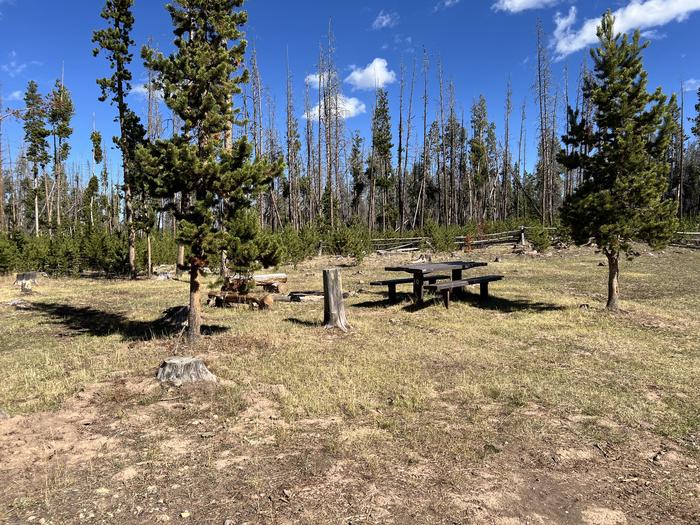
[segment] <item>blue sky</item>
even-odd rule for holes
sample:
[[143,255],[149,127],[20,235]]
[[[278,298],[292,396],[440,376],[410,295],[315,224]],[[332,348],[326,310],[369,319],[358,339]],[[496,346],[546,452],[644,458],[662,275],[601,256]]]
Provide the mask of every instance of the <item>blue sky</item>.
[[[685,81],[688,112],[695,103],[700,76],[700,55],[697,51],[697,37],[700,26],[700,0],[369,0],[352,2],[265,0],[251,0],[246,3],[250,21],[246,29],[250,47],[257,50],[263,82],[276,102],[282,132],[287,55],[294,78],[298,117],[303,115],[304,78],[314,72],[320,41],[325,41],[330,20],[335,37],[335,58],[352,116],[346,119],[346,129],[368,132],[374,85],[383,83],[390,93],[394,127],[398,122],[398,74],[402,60],[410,71],[414,59],[420,64],[424,47],[431,57],[431,114],[436,110],[437,95],[436,62],[441,60],[446,81],[453,81],[458,108],[467,114],[474,99],[483,93],[488,100],[490,117],[502,132],[506,82],[512,81],[514,108],[512,129],[518,130],[520,105],[526,100],[528,111],[528,165],[534,161],[536,124],[533,86],[535,75],[535,23],[541,19],[551,54],[556,59],[553,70],[556,84],[563,87],[563,67],[568,66],[573,87],[578,70],[594,35],[595,19],[609,8],[617,12],[619,23],[625,31],[640,27],[653,42],[644,55],[652,87],[661,86],[667,93],[679,91]],[[89,137],[93,120],[106,137],[114,134],[113,108],[97,101],[99,92],[94,79],[107,73],[105,59],[92,57],[91,31],[103,26],[100,0],[0,0],[0,87],[7,107],[21,107],[21,95],[29,79],[36,80],[45,94],[65,69],[65,83],[73,94],[76,107],[72,161],[85,166],[89,156]],[[151,36],[155,44],[167,51],[172,40],[169,16],[160,0],[135,0],[136,27],[134,35],[138,48]],[[21,123],[5,121],[4,145],[15,154],[21,144]],[[144,72],[136,49],[134,67],[135,85],[144,82]],[[145,110],[143,98],[136,93],[129,97],[137,111]],[[419,127],[420,116],[418,94],[423,84],[417,86],[415,119]]]

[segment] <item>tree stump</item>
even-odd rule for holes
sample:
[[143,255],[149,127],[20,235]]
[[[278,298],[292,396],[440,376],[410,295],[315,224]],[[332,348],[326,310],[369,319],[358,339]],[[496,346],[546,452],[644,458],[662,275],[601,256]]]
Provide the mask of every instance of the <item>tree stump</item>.
[[201,359],[189,357],[171,357],[163,362],[160,366],[156,375],[157,379],[162,383],[169,383],[177,387],[181,387],[184,383],[201,382],[216,382],[217,378],[207,368]]
[[324,324],[325,328],[338,328],[346,333],[350,327],[347,321],[343,299],[341,275],[339,269],[331,269],[329,270],[323,270],[324,298]]

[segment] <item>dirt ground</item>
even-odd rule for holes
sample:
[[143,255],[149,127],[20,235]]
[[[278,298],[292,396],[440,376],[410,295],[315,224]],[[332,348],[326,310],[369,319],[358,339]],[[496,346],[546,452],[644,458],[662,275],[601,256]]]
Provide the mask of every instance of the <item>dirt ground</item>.
[[[210,524],[576,524],[599,525],[700,523],[700,253],[675,249],[644,255],[622,267],[623,312],[613,315],[602,310],[606,268],[597,266],[603,258],[590,249],[571,249],[535,258],[511,255],[506,246],[457,256],[491,263],[482,273],[501,273],[507,279],[492,286],[490,302],[467,299],[446,310],[437,302],[418,309],[409,300],[390,306],[368,282],[385,274],[381,268],[416,256],[370,257],[357,267],[346,259],[320,258],[286,269],[292,289],[321,288],[320,268],[341,265],[346,289],[354,293],[347,301],[351,333],[328,332],[321,327],[322,304],[277,304],[271,313],[243,309],[205,309],[205,322],[216,329],[192,352],[175,333],[163,334],[148,329],[164,308],[186,302],[185,283],[148,281],[49,280],[21,302],[9,278],[0,282],[0,368],[5,372],[0,390],[0,523],[106,524],[175,523]],[[216,387],[161,388],[154,376],[159,363],[168,355],[200,355],[220,380]]]

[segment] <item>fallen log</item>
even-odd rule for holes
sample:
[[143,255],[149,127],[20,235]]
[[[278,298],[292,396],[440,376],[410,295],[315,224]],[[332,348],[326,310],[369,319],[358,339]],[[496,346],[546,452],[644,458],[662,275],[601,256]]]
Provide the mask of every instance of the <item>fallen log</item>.
[[266,284],[262,285],[264,291],[269,293],[276,294],[286,294],[290,291],[288,285],[284,282],[273,282],[275,283]]
[[213,301],[215,306],[220,307],[230,304],[243,304],[262,309],[271,309],[274,303],[274,299],[272,295],[268,294],[263,295],[249,294],[240,294],[236,292],[209,292],[208,296],[210,302]]

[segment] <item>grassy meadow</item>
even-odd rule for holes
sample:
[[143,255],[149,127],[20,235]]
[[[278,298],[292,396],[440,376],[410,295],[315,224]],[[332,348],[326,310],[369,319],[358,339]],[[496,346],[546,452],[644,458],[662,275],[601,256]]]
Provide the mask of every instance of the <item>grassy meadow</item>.
[[[472,273],[502,273],[506,279],[491,286],[492,299],[482,304],[475,295],[444,309],[437,300],[419,309],[408,300],[388,306],[381,291],[368,282],[388,275],[382,267],[411,260],[416,254],[368,257],[358,266],[350,259],[323,257],[285,268],[291,290],[321,289],[321,268],[341,266],[351,332],[344,334],[322,328],[323,303],[277,303],[271,311],[205,308],[204,322],[212,331],[192,350],[178,333],[164,333],[154,322],[167,307],[186,304],[188,284],[179,281],[43,279],[32,296],[21,297],[10,276],[0,279],[0,408],[8,417],[0,421],[0,520],[9,523],[339,523],[586,523],[700,523],[700,253],[676,248],[643,255],[621,266],[622,313],[604,311],[607,268],[598,265],[605,257],[587,248],[551,251],[539,257],[512,256],[506,246],[452,256],[490,262]],[[171,355],[200,355],[220,381],[216,388],[162,389],[153,378],[160,361]]]

